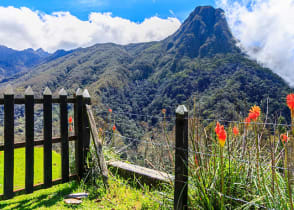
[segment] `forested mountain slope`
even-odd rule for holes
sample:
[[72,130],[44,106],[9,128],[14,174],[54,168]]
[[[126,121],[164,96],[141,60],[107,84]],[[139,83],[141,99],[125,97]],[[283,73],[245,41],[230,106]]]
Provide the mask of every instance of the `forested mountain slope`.
[[[175,107],[179,104],[192,105],[193,98],[196,94],[196,100],[201,102],[201,114],[205,117],[221,117],[229,119],[239,119],[242,115],[253,104],[259,104],[265,110],[266,100],[269,96],[269,113],[277,115],[287,111],[283,101],[285,95],[291,91],[288,85],[277,75],[270,70],[261,66],[247,57],[236,45],[236,41],[231,33],[222,10],[206,6],[196,8],[178,30],[172,35],[161,41],[146,43],[124,45],[110,44],[97,44],[91,47],[78,49],[61,57],[54,58],[37,66],[27,73],[8,81],[17,87],[26,87],[30,84],[36,91],[48,86],[54,91],[62,87],[66,88],[72,93],[79,87],[88,88],[93,97],[93,101],[103,109],[110,107],[114,110],[140,113],[159,114],[162,108],[167,108],[167,114],[173,113]],[[8,82],[0,84],[4,86]]]

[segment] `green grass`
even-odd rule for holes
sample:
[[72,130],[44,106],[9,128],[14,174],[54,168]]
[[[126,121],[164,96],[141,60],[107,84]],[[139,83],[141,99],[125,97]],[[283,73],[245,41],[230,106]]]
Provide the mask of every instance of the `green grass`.
[[126,181],[119,178],[109,178],[109,190],[105,191],[102,186],[98,190],[98,194],[96,193],[95,197],[91,196],[83,200],[82,204],[76,206],[65,204],[64,197],[68,194],[76,192],[84,192],[85,190],[75,181],[68,183],[57,185],[51,188],[37,191],[32,194],[17,196],[10,200],[0,201],[0,209],[37,209],[107,209],[158,209],[162,208],[159,203],[154,201],[154,199],[161,200],[155,192],[153,192],[141,189],[128,185]]
[[[25,184],[25,151],[24,147],[19,149],[15,149],[14,156],[14,190],[24,188]],[[38,184],[43,183],[43,147],[35,147],[34,152],[34,184]],[[52,153],[52,175],[53,179],[57,179],[61,177],[61,158],[60,154],[59,154],[54,151]],[[4,153],[5,152],[1,151],[0,158],[0,194],[3,194],[3,182],[4,176],[3,178],[4,170]]]
[[[109,189],[105,191],[101,178],[98,177],[94,179],[96,184],[79,184],[75,181],[54,186],[51,188],[38,190],[31,194],[20,195],[8,200],[4,200],[0,201],[0,209],[163,209],[168,206],[170,206],[170,203],[164,201],[161,194],[160,196],[155,189],[150,190],[148,186],[139,186],[135,181],[125,180],[116,176],[109,176]],[[14,183],[15,189],[24,188],[25,182],[25,149],[15,149],[15,164]],[[43,183],[43,148],[37,147],[35,150],[35,163],[34,165],[35,171],[34,184]],[[64,197],[68,194],[76,192],[85,192],[89,192],[89,198],[84,199],[82,203],[78,206],[65,204]],[[59,178],[61,174],[60,170],[61,166],[61,161],[60,154],[54,152],[52,153],[53,165],[53,179]],[[3,152],[1,152],[0,159],[0,178],[1,194],[3,191]],[[163,204],[160,206],[159,202],[155,201],[159,201]]]

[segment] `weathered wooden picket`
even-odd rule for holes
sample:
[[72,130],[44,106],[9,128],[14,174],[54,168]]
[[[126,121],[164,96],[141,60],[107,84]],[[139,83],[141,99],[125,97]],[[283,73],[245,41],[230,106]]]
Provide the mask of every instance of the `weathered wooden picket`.
[[[84,165],[87,151],[89,151],[90,135],[90,130],[87,117],[87,113],[85,105],[91,103],[90,95],[87,90],[83,91],[79,88],[74,97],[67,97],[67,93],[63,88],[59,93],[59,98],[52,98],[52,94],[49,88],[46,88],[43,94],[43,98],[35,98],[33,90],[29,87],[26,89],[24,98],[15,98],[12,87],[8,85],[4,93],[4,97],[0,99],[0,106],[4,104],[4,145],[0,145],[0,151],[4,151],[4,194],[0,195],[0,199],[8,199],[16,195],[24,193],[31,193],[37,189],[50,187],[55,184],[67,182],[73,179],[82,177],[84,173],[85,169]],[[14,191],[13,176],[14,178],[14,149],[25,147],[25,188]],[[25,142],[14,143],[14,120],[15,119],[14,108],[15,104],[21,104],[25,105]],[[33,185],[34,175],[34,146],[41,146],[42,144],[44,148],[44,177],[43,184],[37,185]],[[61,142],[61,148],[62,178],[57,180],[52,180],[52,144]],[[34,139],[34,104],[43,104],[43,140],[38,140]],[[60,137],[52,137],[52,104],[59,104],[60,108]],[[69,176],[69,141],[75,141],[75,152],[76,170],[77,174]],[[74,113],[75,135],[69,137],[68,128],[68,104],[74,104]]]

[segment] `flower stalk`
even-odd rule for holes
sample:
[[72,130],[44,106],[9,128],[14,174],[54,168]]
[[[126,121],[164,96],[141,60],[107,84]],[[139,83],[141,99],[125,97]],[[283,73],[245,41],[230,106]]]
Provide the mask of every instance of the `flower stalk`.
[[219,122],[217,122],[215,129],[216,134],[218,138],[220,147],[220,159],[221,157],[220,163],[221,185],[221,210],[223,210],[225,209],[224,204],[224,190],[225,192],[224,185],[224,167],[223,158],[224,160],[223,153],[223,149],[226,141],[227,135],[226,130],[225,132],[224,126],[219,124]]

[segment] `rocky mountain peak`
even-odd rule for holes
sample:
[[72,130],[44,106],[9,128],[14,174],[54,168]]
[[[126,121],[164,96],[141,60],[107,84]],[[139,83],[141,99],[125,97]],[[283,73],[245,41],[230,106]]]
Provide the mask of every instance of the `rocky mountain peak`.
[[216,9],[210,6],[200,6],[195,9],[184,22],[178,30],[171,36],[166,39],[168,43],[167,46],[168,50],[175,50],[181,55],[192,57],[201,57],[210,56],[219,53],[239,52],[239,49],[235,46],[236,42],[232,35],[226,20],[223,9]]

